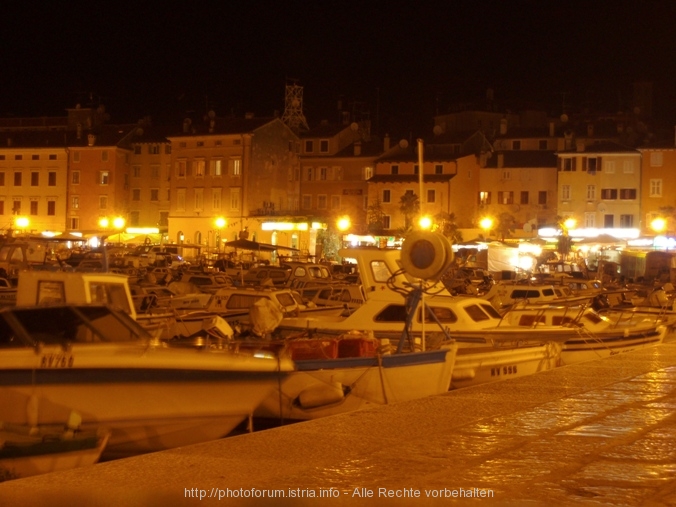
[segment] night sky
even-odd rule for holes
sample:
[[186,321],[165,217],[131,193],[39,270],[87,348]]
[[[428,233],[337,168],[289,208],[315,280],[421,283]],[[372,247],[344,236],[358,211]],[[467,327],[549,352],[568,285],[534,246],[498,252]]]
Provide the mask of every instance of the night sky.
[[[676,1],[559,2],[447,1],[443,2],[317,1],[245,2],[45,2],[18,2],[3,7],[0,86],[0,116],[63,115],[66,107],[103,102],[113,122],[134,121],[148,115],[163,121],[180,121],[189,111],[200,114],[212,109],[219,115],[252,111],[263,117],[284,109],[284,85],[292,78],[304,87],[305,114],[312,126],[322,119],[336,120],[338,99],[368,111],[377,131],[431,130],[433,114],[447,111],[450,104],[484,98],[487,88],[493,88],[496,99],[515,104],[540,104],[555,115],[561,108],[592,104],[611,111],[631,107],[631,82],[642,80],[654,81],[667,98],[674,85],[674,56],[676,52]],[[669,116],[676,108],[669,100],[658,109]]]

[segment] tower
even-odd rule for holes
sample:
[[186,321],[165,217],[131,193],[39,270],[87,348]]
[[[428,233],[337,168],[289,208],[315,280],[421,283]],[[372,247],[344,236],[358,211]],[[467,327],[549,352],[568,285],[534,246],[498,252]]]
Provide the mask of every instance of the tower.
[[286,85],[285,102],[285,109],[281,120],[293,130],[297,132],[301,130],[309,130],[308,125],[303,113],[303,87],[293,83]]

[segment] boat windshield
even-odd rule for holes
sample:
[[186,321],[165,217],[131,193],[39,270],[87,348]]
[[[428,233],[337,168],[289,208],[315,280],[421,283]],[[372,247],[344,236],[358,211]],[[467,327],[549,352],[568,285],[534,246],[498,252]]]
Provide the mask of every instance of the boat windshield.
[[[144,340],[148,338],[147,332],[126,315],[115,312],[106,306],[55,306],[53,307],[33,307],[9,309],[0,313],[0,346],[22,346],[39,343],[51,345],[62,345],[70,343],[123,342]],[[18,343],[17,336],[21,338],[22,344]]]

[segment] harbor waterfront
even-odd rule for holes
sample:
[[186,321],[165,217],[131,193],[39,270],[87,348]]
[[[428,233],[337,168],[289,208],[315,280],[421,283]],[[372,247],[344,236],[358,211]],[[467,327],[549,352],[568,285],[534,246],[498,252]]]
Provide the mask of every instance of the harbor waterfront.
[[671,340],[660,345],[593,361],[561,367],[528,376],[451,391],[441,395],[362,410],[196,445],[98,464],[94,466],[0,483],[0,505],[100,506],[191,505],[280,505],[379,505],[637,505],[664,506],[676,503],[676,343]]

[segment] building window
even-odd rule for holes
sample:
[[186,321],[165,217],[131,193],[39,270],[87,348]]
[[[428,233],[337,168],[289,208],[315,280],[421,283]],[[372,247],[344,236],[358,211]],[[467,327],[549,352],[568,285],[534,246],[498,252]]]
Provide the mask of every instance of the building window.
[[649,196],[652,197],[662,197],[662,179],[650,179],[649,186],[650,190],[648,191],[650,192]]
[[151,145],[150,148],[150,154],[157,155],[159,154],[160,150],[159,145]]
[[584,214],[584,224],[585,228],[595,228],[595,223],[596,213],[594,212],[589,212]]
[[49,160],[57,160],[57,155],[55,154],[49,154],[48,157]]
[[14,186],[21,186],[22,184],[22,173],[20,172],[15,172],[14,175]]
[[604,164],[604,171],[606,174],[610,174],[615,173],[615,161],[606,161]]
[[521,141],[519,140],[516,140],[512,141],[512,150],[521,150]]
[[504,169],[502,172],[502,180],[510,180],[511,178],[511,171],[508,169]]
[[186,205],[186,189],[182,188],[181,189],[177,189],[177,210],[181,211],[185,211]]
[[368,167],[364,167],[364,179],[367,180],[368,180],[373,177],[373,167],[367,166]]
[[327,174],[328,168],[324,167],[320,167],[318,171],[319,180],[322,181],[326,181],[327,179]]
[[635,189],[630,189],[626,188],[624,189],[620,189],[620,194],[619,192],[620,199],[627,200],[635,200],[637,195],[637,190]]
[[150,200],[151,202],[155,202],[159,201],[159,189],[155,188],[151,189],[150,190]]
[[653,167],[662,167],[663,163],[663,153],[661,152],[651,152],[650,157],[650,166]]
[[71,209],[79,209],[79,196],[75,195],[71,197]]
[[547,140],[539,140],[539,149],[542,150],[547,150],[548,146]]
[[109,157],[109,155],[108,151],[104,150],[101,153],[101,158],[103,162],[107,162]]
[[491,204],[491,192],[479,192],[479,205],[487,205]]
[[151,174],[151,178],[154,179],[159,179],[160,175],[160,166],[158,165],[152,165],[150,166]]
[[312,153],[314,150],[314,144],[312,140],[308,140],[306,141],[305,142],[305,153]]
[[337,195],[332,195],[331,198],[331,206],[330,206],[332,210],[336,210],[340,209],[341,205],[341,197]]
[[107,171],[101,171],[99,174],[99,179],[100,185],[108,185],[109,183],[109,172]]
[[571,186],[569,185],[562,185],[561,190],[561,199],[565,201],[570,200],[571,198]]
[[603,227],[606,228],[614,228],[614,215],[612,214],[605,214],[604,217],[604,223]]
[[198,159],[193,161],[194,172],[194,176],[199,177],[204,177],[205,173],[205,160],[203,159]]
[[73,171],[71,175],[71,184],[74,185],[79,185],[80,183],[80,172],[78,171]]
[[383,218],[383,228],[386,229],[390,229],[391,227],[391,217],[388,215],[384,215]]
[[37,215],[38,215],[38,201],[34,200],[30,201],[30,215],[34,216]]
[[623,173],[628,174],[633,174],[634,172],[634,165],[633,161],[627,160],[626,159],[623,163]]
[[320,140],[320,153],[328,153],[329,151],[329,141],[327,140]]
[[399,166],[397,165],[392,165],[391,168],[391,174],[395,175],[399,174]]
[[616,200],[618,196],[618,190],[616,189],[607,189],[607,188],[601,190],[601,198],[604,200]]
[[587,185],[586,192],[586,199],[592,201],[596,199],[596,186],[594,185]]
[[419,166],[418,164],[414,164],[414,165],[413,169],[414,175],[419,175]]
[[500,204],[504,204],[506,205],[510,204],[514,204],[513,193],[512,191],[499,191],[498,194],[498,201]]
[[48,200],[50,201],[47,201],[47,215],[50,216],[55,216],[56,214],[56,202],[52,200]]
[[108,197],[106,196],[100,196],[99,199],[99,209],[104,210],[106,210],[108,207]]
[[80,161],[80,152],[78,151],[74,151],[73,154],[73,162],[75,163],[79,163]]
[[233,177],[236,177],[241,176],[241,158],[233,158],[229,160],[231,165],[231,170],[230,172]]
[[4,204],[5,204],[4,200],[0,200],[0,215],[4,215]]
[[317,208],[320,209],[326,209],[327,207],[327,196],[323,194],[321,194],[317,196]]
[[209,171],[210,175],[219,177],[222,176],[222,160],[220,159],[211,159],[209,165]]
[[159,226],[162,227],[168,227],[168,222],[169,212],[165,211],[161,211],[159,214]]
[[385,203],[390,203],[391,201],[391,191],[389,190],[383,190],[382,197],[382,202]]
[[171,151],[171,146],[172,145],[169,144],[165,145],[165,154],[171,154],[172,150]]
[[427,202],[430,203],[435,203],[436,201],[436,190],[432,189],[428,189],[427,192]]
[[132,177],[135,178],[140,178],[141,176],[141,166],[136,165],[132,167]]
[[436,164],[435,167],[435,174],[443,174],[443,165],[441,164]]
[[529,192],[527,191],[521,191],[520,194],[520,203],[521,205],[525,205],[529,204]]
[[220,210],[221,208],[221,203],[222,189],[220,188],[213,188],[212,191],[212,206],[213,210]]
[[538,204],[544,206],[547,204],[547,191],[539,191],[538,194]]
[[132,201],[139,202],[137,201],[141,201],[141,189],[137,188],[133,188],[135,189],[132,189]]
[[14,198],[13,203],[12,213],[15,215],[20,215],[21,213],[22,205],[21,198]]
[[194,190],[194,210],[197,211],[202,211],[204,206],[203,199],[203,189],[201,188],[197,188],[195,189]]
[[239,210],[241,205],[240,202],[240,193],[241,189],[239,188],[231,188],[230,191],[230,206],[231,210]]
[[302,197],[302,209],[311,209],[312,205],[312,196],[309,194],[304,194]]
[[134,154],[138,155],[142,153],[142,149],[141,145],[134,145],[133,151],[134,149]]
[[634,225],[633,215],[625,214],[621,215],[620,216],[620,227],[623,228],[632,228]]
[[31,172],[31,186],[39,186],[39,172]]
[[31,155],[31,160],[39,160],[40,158],[39,154],[35,154]]
[[594,172],[601,171],[601,157],[591,157],[587,159],[587,168],[588,172]]
[[5,172],[0,172],[0,186],[5,186]]
[[79,228],[79,218],[77,217],[71,217],[69,221],[70,223],[70,229],[73,230],[78,230]]
[[559,166],[559,170],[567,172],[576,170],[575,169],[574,164],[575,159],[571,158],[561,158],[560,161]]
[[187,160],[182,159],[184,160],[178,160],[177,163],[177,177],[180,178],[185,178],[187,173]]
[[48,172],[48,186],[56,186],[56,172]]
[[139,226],[140,221],[139,219],[140,215],[139,211],[131,211],[130,214],[130,226],[136,227]]

